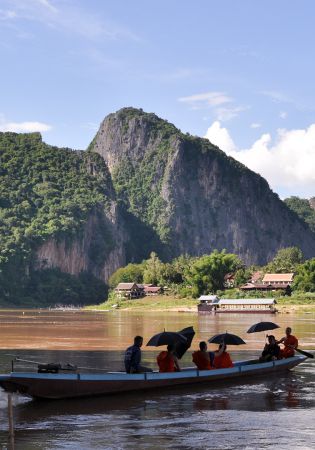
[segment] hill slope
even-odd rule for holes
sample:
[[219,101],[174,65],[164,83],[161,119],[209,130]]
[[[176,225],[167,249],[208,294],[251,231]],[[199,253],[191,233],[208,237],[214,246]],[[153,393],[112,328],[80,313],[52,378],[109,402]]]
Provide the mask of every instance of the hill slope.
[[154,249],[166,257],[173,257],[184,253],[199,255],[223,248],[240,255],[246,263],[266,263],[280,247],[299,246],[307,258],[315,255],[315,236],[303,221],[282,202],[277,195],[272,192],[264,179],[227,155],[207,140],[183,134],[172,125],[153,114],[148,114],[134,108],[125,108],[110,115],[103,121],[90,149],[103,157],[109,168],[117,195],[127,211],[131,222],[136,220],[139,226],[131,231],[132,248],[135,255],[138,248],[144,245],[143,241],[142,226],[148,226],[155,232]]
[[74,151],[70,149],[53,147],[43,143],[40,134],[0,133],[0,302],[1,306],[22,305],[41,306],[59,303],[68,304],[96,303],[106,297],[106,283],[110,275],[118,268],[131,261],[139,262],[155,250],[162,259],[169,259],[182,254],[199,255],[223,248],[240,256],[247,263],[264,263],[271,259],[280,247],[299,246],[307,258],[315,255],[315,233],[273,193],[265,180],[225,154],[207,140],[183,134],[172,125],[154,115],[132,108],[124,108],[104,120],[88,151]]
[[287,206],[293,211],[304,221],[305,221],[312,231],[315,232],[315,198],[307,199],[302,199],[298,197],[294,196],[284,200]]
[[[13,303],[18,304],[35,298],[44,303],[74,302],[77,297],[79,302],[83,301],[79,294],[72,295],[68,285],[72,284],[75,292],[76,279],[66,278],[61,272],[76,275],[86,272],[90,275],[86,281],[96,284],[104,299],[105,285],[99,283],[97,279],[106,280],[112,271],[125,262],[121,242],[121,232],[116,209],[115,195],[108,170],[102,158],[95,154],[52,147],[42,142],[40,134],[28,134],[0,133],[0,158],[1,162],[0,193],[0,297],[9,304]],[[62,296],[57,294],[57,278],[67,292]],[[49,283],[48,269],[53,269],[51,276],[54,282]],[[92,290],[85,295],[93,297]],[[40,274],[46,269],[42,281]]]

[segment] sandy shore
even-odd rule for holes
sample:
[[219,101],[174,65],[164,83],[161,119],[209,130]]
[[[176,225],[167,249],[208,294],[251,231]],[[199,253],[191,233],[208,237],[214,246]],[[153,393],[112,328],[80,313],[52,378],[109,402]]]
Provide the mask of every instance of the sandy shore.
[[[297,305],[292,304],[288,305],[277,305],[278,313],[283,314],[297,313],[300,312],[306,313],[315,314],[315,305],[308,304],[302,305]],[[155,307],[150,308],[149,311],[156,311],[165,312],[169,311],[171,312],[194,313],[198,312],[197,306],[176,306],[174,307],[159,307],[153,308]],[[143,310],[139,307],[128,307],[126,308],[119,308],[119,310],[124,311],[139,311]],[[148,309],[145,310],[148,311]]]

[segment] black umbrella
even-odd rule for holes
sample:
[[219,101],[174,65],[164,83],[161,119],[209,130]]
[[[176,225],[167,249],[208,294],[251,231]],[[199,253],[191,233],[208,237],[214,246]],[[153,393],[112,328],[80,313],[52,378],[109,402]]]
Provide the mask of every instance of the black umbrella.
[[272,322],[260,322],[251,326],[247,331],[247,333],[252,333],[259,332],[276,329],[276,328],[280,328],[279,325],[276,324]]
[[176,344],[175,351],[176,356],[180,359],[181,359],[184,354],[188,349],[191,346],[192,340],[195,334],[195,332],[192,326],[185,328],[178,332],[180,334],[186,337],[187,341],[185,342],[179,342]]
[[146,345],[149,346],[159,346],[172,344],[174,345],[180,342],[185,343],[187,342],[187,338],[181,334],[176,332],[168,332],[164,331],[155,335],[150,339]]
[[229,333],[225,332],[227,333],[218,334],[212,337],[207,341],[210,343],[215,343],[219,344],[223,342],[228,345],[239,345],[246,344],[239,336]]

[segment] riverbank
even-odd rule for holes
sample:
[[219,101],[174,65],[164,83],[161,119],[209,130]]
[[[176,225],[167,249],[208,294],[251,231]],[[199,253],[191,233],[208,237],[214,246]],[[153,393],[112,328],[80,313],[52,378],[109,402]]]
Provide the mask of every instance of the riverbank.
[[[186,298],[180,298],[169,296],[161,296],[144,297],[140,299],[126,300],[114,300],[112,299],[99,305],[86,306],[85,309],[91,310],[106,311],[116,309],[127,311],[131,310],[136,311],[161,311],[184,312],[197,312],[198,299]],[[315,313],[315,303],[304,303],[303,299],[283,298],[279,298],[277,306],[278,312],[285,314],[300,312],[311,313]]]
[[124,311],[132,310],[139,311],[174,311],[193,312],[197,312],[197,306],[199,302],[197,299],[187,298],[179,298],[170,296],[160,295],[161,296],[142,297],[144,298],[129,300],[109,300],[99,305],[86,306],[85,309],[92,310],[109,310],[118,309]]

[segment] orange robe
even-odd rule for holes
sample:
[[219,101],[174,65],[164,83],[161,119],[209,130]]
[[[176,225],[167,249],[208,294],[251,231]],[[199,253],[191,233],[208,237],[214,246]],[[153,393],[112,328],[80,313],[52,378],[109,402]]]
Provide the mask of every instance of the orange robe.
[[173,355],[171,354],[167,351],[162,351],[157,357],[157,361],[159,368],[159,372],[173,372],[175,371],[175,367]]
[[192,354],[192,359],[195,364],[199,370],[209,370],[211,369],[210,360],[209,354],[200,350],[196,351]]
[[216,355],[215,353],[214,364],[215,369],[228,368],[234,367],[234,365],[232,361],[228,352],[224,352],[220,355]]
[[[291,335],[288,338],[287,336],[283,343],[284,345],[284,349],[281,350],[281,357],[284,358],[288,358],[294,356],[295,353],[293,349],[298,347],[298,340],[295,336]],[[295,348],[290,348],[289,346],[293,346]]]

